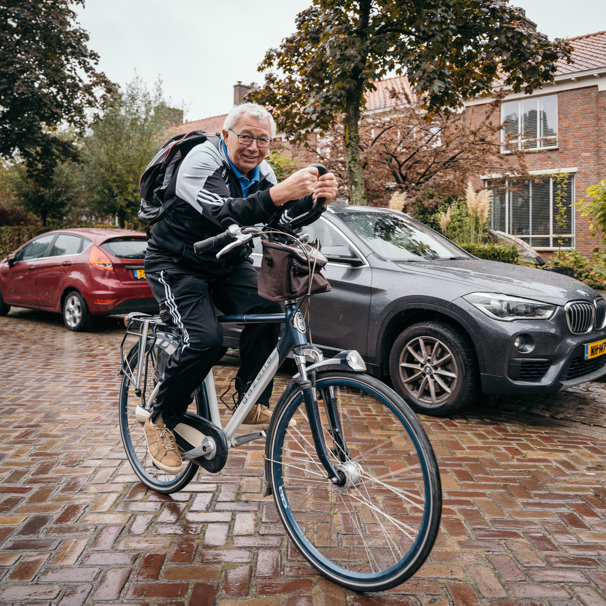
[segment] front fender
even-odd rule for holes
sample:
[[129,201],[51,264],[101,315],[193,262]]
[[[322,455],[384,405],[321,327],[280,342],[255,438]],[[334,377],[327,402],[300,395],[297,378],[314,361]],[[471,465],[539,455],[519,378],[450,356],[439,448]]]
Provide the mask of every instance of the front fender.
[[[307,367],[307,372],[316,371],[337,370],[351,372],[367,372],[366,366],[360,354],[355,350],[344,350],[335,355],[333,358],[326,359]],[[292,377],[296,381],[300,378],[298,373]]]

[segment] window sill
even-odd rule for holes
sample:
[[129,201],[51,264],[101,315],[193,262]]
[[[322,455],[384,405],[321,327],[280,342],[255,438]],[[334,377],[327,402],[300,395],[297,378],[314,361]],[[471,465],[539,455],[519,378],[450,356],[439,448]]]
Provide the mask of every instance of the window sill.
[[[559,150],[559,146],[550,146],[552,147],[547,147],[531,149],[521,150],[519,150],[525,153],[537,153],[547,151],[555,151]],[[507,150],[506,150],[501,150],[500,154],[505,155],[511,155],[515,152]]]
[[559,250],[574,250],[574,247],[568,247],[562,246],[561,248],[555,247],[532,247],[538,252],[556,252]]

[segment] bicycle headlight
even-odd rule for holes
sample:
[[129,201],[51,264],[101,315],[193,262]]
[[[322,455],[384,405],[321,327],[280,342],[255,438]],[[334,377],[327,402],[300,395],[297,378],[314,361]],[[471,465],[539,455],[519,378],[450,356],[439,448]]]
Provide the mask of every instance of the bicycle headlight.
[[494,293],[473,293],[462,297],[488,316],[494,319],[503,321],[524,320],[545,320],[551,318],[555,311],[555,306],[550,304],[523,298]]
[[346,358],[350,367],[352,370],[359,371],[366,371],[366,366],[362,358],[358,352],[354,350],[350,350],[347,355]]

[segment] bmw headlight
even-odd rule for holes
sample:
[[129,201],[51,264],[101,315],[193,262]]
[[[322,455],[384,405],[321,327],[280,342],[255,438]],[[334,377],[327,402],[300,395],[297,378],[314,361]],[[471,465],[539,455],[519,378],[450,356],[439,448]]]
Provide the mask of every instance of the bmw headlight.
[[528,299],[493,293],[473,293],[462,297],[488,316],[494,319],[503,321],[524,320],[545,320],[551,318],[555,311],[554,305]]

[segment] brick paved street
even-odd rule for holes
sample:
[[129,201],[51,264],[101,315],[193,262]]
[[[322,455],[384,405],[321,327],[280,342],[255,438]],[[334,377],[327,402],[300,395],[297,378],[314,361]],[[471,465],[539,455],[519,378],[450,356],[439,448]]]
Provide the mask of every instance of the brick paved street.
[[[156,495],[137,482],[123,454],[117,419],[119,344],[124,330],[115,318],[102,319],[91,334],[69,333],[58,316],[15,309],[0,321],[0,506],[0,606],[11,604],[165,604],[281,606],[365,605],[549,606],[606,604],[606,384],[594,383],[543,398],[483,402],[461,419],[422,419],[438,457],[444,490],[442,529],[428,561],[410,581],[388,592],[362,596],[343,590],[317,575],[288,544],[271,500],[261,497],[262,444],[234,450],[224,471],[215,477],[201,472],[185,491],[171,496]],[[218,383],[223,384],[235,371],[235,360],[228,358],[218,370]]]

